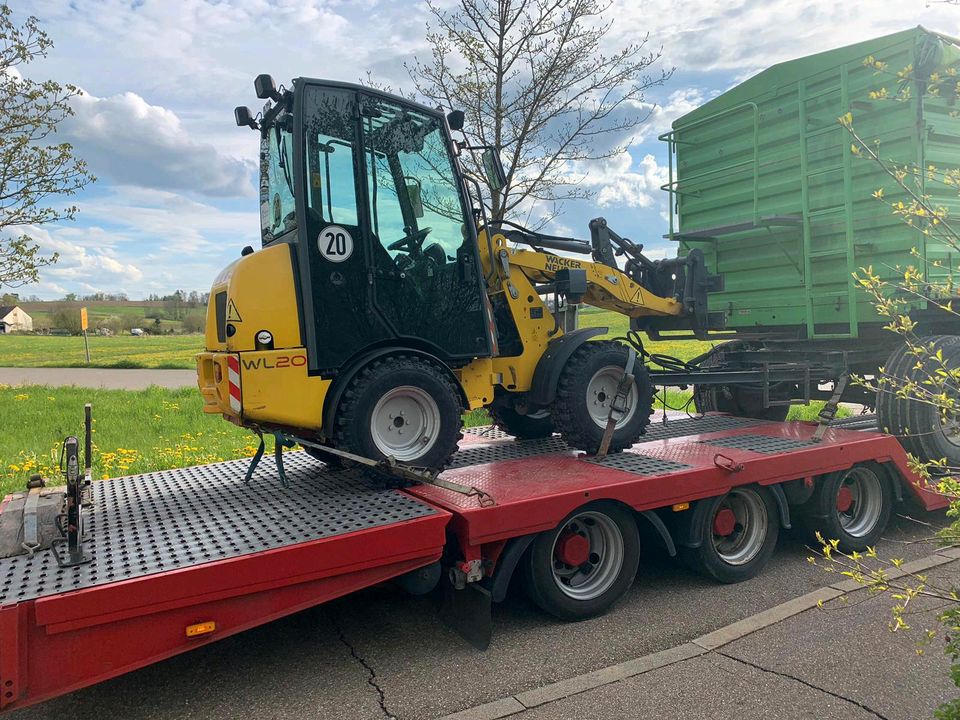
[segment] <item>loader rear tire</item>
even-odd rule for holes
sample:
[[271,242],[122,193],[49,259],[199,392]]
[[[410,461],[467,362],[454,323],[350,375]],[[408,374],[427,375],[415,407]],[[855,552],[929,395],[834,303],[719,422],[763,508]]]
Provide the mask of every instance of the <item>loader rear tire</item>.
[[344,392],[335,417],[335,444],[342,449],[371,459],[382,460],[390,456],[400,463],[411,466],[441,469],[449,463],[461,438],[461,400],[448,371],[433,362],[414,355],[395,355],[376,360],[358,372]]
[[[609,409],[628,358],[628,347],[616,341],[593,341],[582,344],[568,360],[561,374],[554,403],[551,410],[555,426],[567,444],[590,453],[597,453],[606,427]],[[617,452],[633,445],[645,431],[650,419],[654,389],[647,371],[638,357],[633,371],[634,383],[627,400],[628,411],[617,425],[609,448],[609,452]]]

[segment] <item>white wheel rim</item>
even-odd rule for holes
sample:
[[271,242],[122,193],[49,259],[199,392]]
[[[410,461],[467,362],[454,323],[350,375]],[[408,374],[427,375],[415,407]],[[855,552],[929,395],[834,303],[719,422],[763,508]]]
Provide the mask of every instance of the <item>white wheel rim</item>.
[[[710,519],[711,527],[709,528],[714,548],[722,561],[730,565],[741,566],[751,561],[759,554],[767,534],[769,520],[765,504],[760,496],[752,490],[737,488],[730,491],[717,507],[716,511]],[[715,531],[714,523],[717,514],[726,509],[731,510],[736,520],[733,532],[728,535],[718,535]]]
[[845,487],[849,490],[852,501],[846,510],[837,509],[840,523],[845,532],[854,537],[864,537],[874,530],[881,515],[883,503],[883,488],[880,480],[874,472],[865,467],[854,467],[844,475],[838,488],[838,495]]
[[[623,367],[607,366],[598,370],[593,376],[587,385],[586,398],[587,410],[593,420],[599,427],[606,428],[610,412],[610,405],[616,395],[617,389],[624,372]],[[636,382],[631,384],[626,400],[626,411],[621,419],[616,423],[615,428],[619,429],[630,422],[637,408],[638,403]]]
[[425,455],[433,446],[437,439],[441,423],[439,408],[431,395],[421,388],[414,386],[397,386],[382,396],[375,406],[370,421],[371,436],[378,450],[385,456],[391,456],[399,461],[410,462]]
[[[618,525],[608,516],[600,512],[587,511],[578,514],[566,522],[556,535],[551,550],[552,573],[555,584],[566,596],[579,601],[588,601],[601,596],[615,583],[621,572],[624,561],[624,541]],[[567,565],[558,556],[558,545],[567,534],[580,535],[588,540],[589,548],[586,562],[576,565]]]

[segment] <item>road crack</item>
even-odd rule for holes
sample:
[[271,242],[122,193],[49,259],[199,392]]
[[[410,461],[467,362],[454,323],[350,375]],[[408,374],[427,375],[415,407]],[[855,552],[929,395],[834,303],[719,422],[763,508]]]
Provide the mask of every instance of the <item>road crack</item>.
[[840,700],[854,705],[882,720],[889,720],[888,718],[865,704],[852,698],[847,697],[809,682],[799,677],[790,674],[767,668],[757,664],[729,654],[719,650],[713,651],[719,655],[750,667],[765,673],[773,674],[791,680]]
[[385,692],[379,683],[377,674],[373,667],[358,653],[353,645],[346,637],[340,625],[338,618],[334,618],[334,627],[338,635],[340,642],[349,650],[351,657],[365,669],[368,675],[367,682],[376,692],[378,697],[378,703],[384,715],[385,720],[398,720],[397,716],[393,715],[387,708]]

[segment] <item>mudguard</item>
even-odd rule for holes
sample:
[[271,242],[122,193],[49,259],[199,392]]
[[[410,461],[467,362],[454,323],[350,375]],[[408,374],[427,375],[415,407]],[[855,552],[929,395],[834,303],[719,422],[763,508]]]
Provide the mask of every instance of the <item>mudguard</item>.
[[567,361],[576,349],[591,338],[606,333],[609,329],[605,327],[595,327],[575,330],[565,334],[549,343],[547,349],[541,357],[536,368],[528,397],[529,404],[539,406],[546,406],[553,402],[561,373]]

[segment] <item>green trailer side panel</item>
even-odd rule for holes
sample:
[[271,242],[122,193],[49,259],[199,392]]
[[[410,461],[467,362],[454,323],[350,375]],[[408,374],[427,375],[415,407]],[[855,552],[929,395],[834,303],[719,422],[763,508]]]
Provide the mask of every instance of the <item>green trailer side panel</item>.
[[[960,124],[950,99],[924,97],[915,88],[908,102],[869,98],[883,86],[892,95],[897,91],[896,79],[863,64],[868,55],[887,63],[891,73],[910,65],[926,70],[944,69],[960,61],[960,50],[952,39],[918,28],[773,66],[676,121],[666,137],[673,155],[669,191],[677,219],[671,218],[671,237],[679,242],[679,253],[700,246],[711,269],[724,277],[724,290],[710,295],[710,310],[724,312],[728,328],[798,327],[809,337],[856,337],[864,324],[880,323],[867,295],[853,287],[852,273],[868,265],[883,276],[919,262],[910,255],[914,247],[929,260],[949,261],[946,247],[912,229],[872,195],[881,188],[887,201],[906,200],[904,192],[874,163],[851,153],[852,138],[837,118],[852,111],[857,132],[865,139],[878,141],[882,157],[904,164],[960,168]],[[957,193],[944,190],[935,197],[960,218]]]

